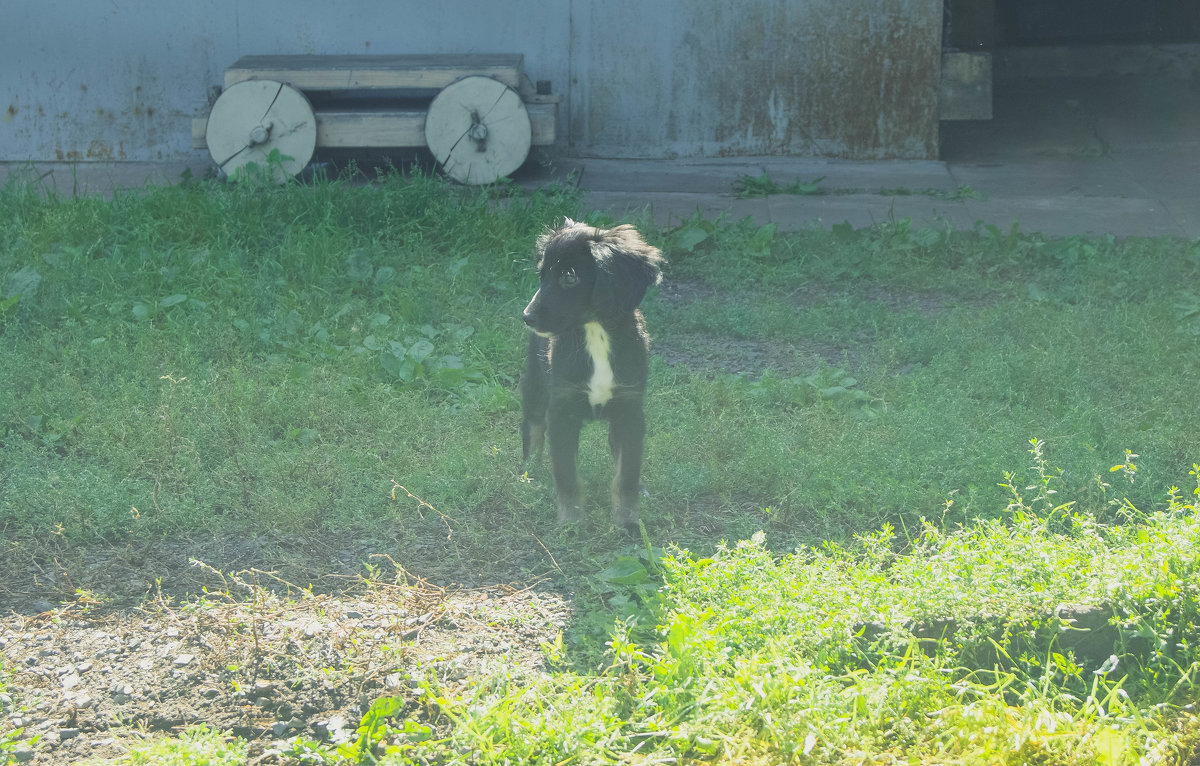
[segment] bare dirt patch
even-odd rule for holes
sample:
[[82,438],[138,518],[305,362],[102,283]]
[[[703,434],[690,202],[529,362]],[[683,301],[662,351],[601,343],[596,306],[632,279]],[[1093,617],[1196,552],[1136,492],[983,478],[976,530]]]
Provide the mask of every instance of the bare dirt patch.
[[[0,733],[21,729],[19,757],[35,764],[68,763],[84,758],[117,756],[136,732],[178,732],[201,721],[250,740],[252,763],[282,763],[285,741],[298,735],[331,743],[349,739],[367,707],[381,695],[398,695],[417,714],[420,679],[431,679],[450,691],[499,671],[512,678],[546,673],[542,644],[554,641],[571,618],[570,597],[542,575],[518,574],[514,580],[467,575],[449,565],[417,577],[386,556],[367,556],[368,570],[356,555],[336,565],[327,560],[308,562],[328,573],[309,586],[302,566],[232,569],[199,563],[182,542],[145,551],[98,547],[6,562],[8,590],[0,590],[0,649],[6,682]],[[346,551],[367,544],[354,541]]]
[[[708,333],[681,333],[659,327],[654,337],[653,352],[670,365],[684,367],[701,374],[734,374],[757,378],[767,371],[785,377],[810,374],[823,364],[848,370],[856,369],[862,357],[863,347],[871,343],[869,336],[856,337],[851,343],[838,343],[814,337],[799,337],[765,341]],[[876,285],[861,285],[847,291],[835,291],[828,286],[804,285],[776,300],[785,300],[799,312],[809,307],[832,301],[850,299],[882,303],[892,313],[915,311],[926,317],[935,316],[963,303],[961,299],[943,292],[906,290]],[[678,306],[701,300],[719,299],[724,292],[701,282],[687,281],[669,281],[661,287],[659,299],[667,306]],[[981,308],[987,303],[976,300],[971,304]]]
[[[808,338],[799,338],[785,342],[771,342],[705,333],[672,333],[669,328],[655,335],[652,352],[671,366],[682,366],[701,374],[736,374],[757,378],[767,371],[785,376],[797,375],[810,372],[823,362],[836,366],[844,363],[853,350]],[[678,306],[699,300],[719,298],[723,292],[699,281],[667,281],[660,290],[660,299],[666,306]],[[800,303],[811,298],[796,296],[792,299]]]
[[[767,372],[788,376],[810,373],[822,363],[837,366],[850,364],[854,357],[854,349],[812,338],[797,338],[784,341],[765,341],[708,333],[675,332],[660,328],[653,341],[653,353],[672,366],[681,366],[703,375],[720,374],[744,375],[756,378]],[[660,290],[660,299],[666,306],[680,306],[699,300],[719,298],[723,292],[701,282],[685,281],[669,281]],[[788,298],[802,310],[803,305],[821,299],[815,291],[806,289]]]
[[808,339],[799,339],[795,342],[765,342],[695,333],[679,333],[662,340],[655,339],[653,351],[669,365],[681,366],[702,374],[724,373],[758,378],[767,371],[787,377],[813,372],[822,363],[837,366],[850,365],[854,358],[852,349]]

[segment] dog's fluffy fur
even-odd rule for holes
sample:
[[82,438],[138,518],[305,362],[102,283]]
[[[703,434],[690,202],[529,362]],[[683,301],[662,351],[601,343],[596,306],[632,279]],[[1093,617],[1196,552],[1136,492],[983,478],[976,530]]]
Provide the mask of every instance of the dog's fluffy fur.
[[616,467],[611,492],[613,523],[633,533],[638,530],[637,506],[645,429],[643,402],[648,371],[649,339],[639,305],[649,287],[660,282],[663,257],[628,225],[601,229],[567,220],[563,226],[538,238],[537,249],[540,286],[522,315],[530,330],[526,365],[521,384],[523,417],[521,427],[524,459],[540,454],[544,441],[548,437],[560,523],[578,519],[581,501],[580,482],[576,467],[579,434],[584,420],[608,419],[609,441]]

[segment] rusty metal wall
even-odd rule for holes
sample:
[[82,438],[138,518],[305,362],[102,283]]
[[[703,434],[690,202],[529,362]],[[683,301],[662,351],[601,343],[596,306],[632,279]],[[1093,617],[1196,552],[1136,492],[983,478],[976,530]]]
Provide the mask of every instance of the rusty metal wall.
[[585,4],[572,16],[571,140],[578,153],[600,156],[789,155],[858,158],[937,158],[937,94],[943,6],[941,0],[714,0],[611,0]]
[[206,155],[190,147],[190,119],[207,108],[211,87],[220,84],[224,68],[244,54],[522,52],[532,79],[548,79],[563,97],[559,130],[564,151],[585,156],[622,157],[784,155],[862,158],[931,158],[937,155],[937,96],[942,0],[526,0],[520,3],[477,0],[363,0],[345,4],[311,0],[272,1],[197,0],[187,3],[157,3],[150,0],[5,0],[0,35],[0,160],[155,161],[198,160]]

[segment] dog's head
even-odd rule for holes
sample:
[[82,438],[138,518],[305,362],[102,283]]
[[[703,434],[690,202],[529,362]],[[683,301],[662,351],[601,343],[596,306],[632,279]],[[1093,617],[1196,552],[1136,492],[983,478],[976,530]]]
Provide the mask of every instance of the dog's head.
[[631,225],[623,225],[610,229],[601,229],[567,219],[563,226],[538,238],[537,251],[540,287],[523,313],[524,322],[535,332],[542,335],[555,335],[590,322],[616,318],[637,308],[649,287],[660,282],[664,260],[659,250],[647,244]]

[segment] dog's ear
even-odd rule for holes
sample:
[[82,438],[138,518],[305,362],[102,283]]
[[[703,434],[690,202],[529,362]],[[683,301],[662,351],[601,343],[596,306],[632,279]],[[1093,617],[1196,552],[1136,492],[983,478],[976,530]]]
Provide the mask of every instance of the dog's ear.
[[649,287],[661,282],[661,269],[665,261],[658,249],[646,243],[631,225],[623,225],[607,230],[597,229],[590,247],[597,267],[592,300],[593,307],[598,313],[616,316],[631,311],[639,305]]

